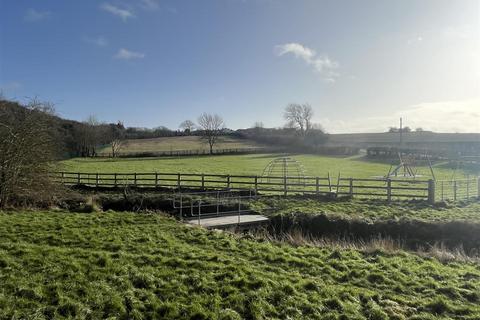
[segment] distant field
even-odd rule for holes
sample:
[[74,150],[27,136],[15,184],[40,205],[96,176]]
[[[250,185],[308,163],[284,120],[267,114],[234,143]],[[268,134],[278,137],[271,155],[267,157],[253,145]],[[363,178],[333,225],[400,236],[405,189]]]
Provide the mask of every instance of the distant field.
[[[136,139],[126,140],[122,146],[119,152],[132,152],[130,153],[145,152],[172,151],[181,150],[209,150],[209,146],[206,140],[199,136],[181,136],[177,137],[166,137],[150,139]],[[222,136],[215,145],[213,149],[226,149],[249,148],[262,146],[252,141],[232,137]],[[110,152],[109,145],[100,150],[100,152]]]
[[76,214],[61,212],[0,213],[0,319],[249,319],[478,319],[480,315],[480,268],[478,264],[457,261],[442,263],[434,258],[425,258],[401,251],[391,252],[373,246],[364,250],[344,249],[331,247],[294,246],[263,241],[256,241],[222,232],[213,232],[186,226],[159,215],[106,212],[102,213]]
[[[202,156],[196,157],[136,158],[121,159],[77,158],[62,162],[65,170],[81,172],[122,173],[145,172],[200,173],[223,174],[256,175],[261,175],[264,168],[267,164],[280,155],[268,154],[248,155]],[[313,155],[296,155],[292,156],[304,166],[306,175],[326,177],[328,173],[335,179],[339,173],[344,177],[365,178],[383,176],[387,174],[391,166],[389,163],[375,162],[368,161],[359,156],[349,157],[333,157]],[[434,168],[437,179],[450,179],[454,176],[459,179],[465,177],[466,174],[475,174],[479,172],[452,169],[444,163],[437,163]],[[423,179],[430,179],[429,167],[424,166],[418,168],[418,174],[424,175]]]

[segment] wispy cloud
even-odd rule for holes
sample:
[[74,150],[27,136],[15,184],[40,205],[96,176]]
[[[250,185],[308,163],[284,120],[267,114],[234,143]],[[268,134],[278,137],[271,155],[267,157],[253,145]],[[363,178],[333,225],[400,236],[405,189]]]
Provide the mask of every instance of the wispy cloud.
[[339,67],[339,63],[331,59],[326,55],[318,55],[314,50],[307,47],[301,44],[297,43],[288,43],[284,44],[275,46],[274,51],[278,56],[282,56],[288,54],[292,54],[297,58],[302,60],[309,65],[313,67],[315,71],[322,75],[325,80],[333,83],[339,75],[337,71],[336,71]]
[[113,5],[109,3],[103,3],[100,8],[110,13],[119,17],[124,21],[126,21],[130,18],[136,17],[135,16],[132,10],[125,8],[121,8],[117,6]]
[[143,9],[148,10],[158,10],[160,7],[159,2],[158,4],[157,0],[141,0],[140,3],[140,5]]
[[424,38],[424,37],[420,35],[416,35],[412,37],[407,40],[407,44],[410,45],[418,44],[422,42],[423,42]]
[[396,112],[389,115],[381,115],[377,117],[359,117],[348,121],[325,119],[317,119],[326,128],[328,132],[335,133],[374,132],[384,132],[391,126],[398,126],[398,118],[403,117],[405,125],[413,129],[420,127],[426,130],[431,130],[437,132],[452,132],[467,133],[480,132],[480,99],[475,99],[471,100],[466,100],[435,102],[422,103],[402,108]]
[[104,47],[108,45],[108,40],[104,37],[103,36],[91,37],[86,36],[83,38],[85,42],[95,45],[99,47]]
[[123,48],[121,48],[114,57],[114,58],[118,59],[127,60],[137,59],[141,59],[145,57],[145,54],[138,52],[131,51]]
[[463,40],[471,38],[473,34],[473,29],[471,26],[467,25],[460,25],[458,26],[450,26],[446,27],[443,31],[443,36],[448,39],[463,39]]
[[47,19],[51,16],[51,12],[49,11],[41,11],[31,8],[29,9],[28,9],[24,17],[24,20],[30,22],[36,22],[41,21]]

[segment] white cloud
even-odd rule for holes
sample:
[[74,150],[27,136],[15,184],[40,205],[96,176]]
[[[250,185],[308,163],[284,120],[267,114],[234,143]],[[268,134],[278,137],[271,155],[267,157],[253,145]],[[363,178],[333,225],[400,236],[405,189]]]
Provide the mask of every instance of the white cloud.
[[128,20],[127,19],[135,17],[135,16],[131,10],[125,8],[121,8],[108,3],[105,3],[100,7],[104,10],[110,13],[119,17],[124,21]]
[[423,103],[410,106],[389,115],[383,115],[376,117],[369,117],[350,119],[347,121],[342,120],[322,119],[317,120],[330,132],[335,133],[376,132],[384,132],[391,126],[398,126],[399,118],[402,117],[405,125],[413,129],[420,127],[424,129],[439,132],[454,132],[465,133],[480,132],[480,99],[474,99],[470,100],[452,101]]
[[49,11],[39,11],[32,8],[31,8],[29,9],[28,9],[24,17],[24,20],[30,22],[36,22],[47,19],[48,18],[51,16],[51,12]]
[[140,5],[143,9],[148,10],[158,10],[160,6],[157,0],[141,0],[140,3]]
[[90,37],[86,36],[85,38],[84,36],[84,41],[88,43],[93,44],[100,47],[104,47],[108,45],[108,42],[106,38],[102,36],[92,37]]
[[336,70],[339,68],[339,63],[331,59],[326,55],[318,55],[314,50],[302,45],[298,43],[285,43],[287,44],[279,45],[275,46],[274,51],[278,56],[282,56],[288,54],[293,54],[297,58],[302,60],[309,65],[311,65],[326,81],[330,82],[334,82],[339,75]]
[[458,26],[450,26],[444,29],[443,32],[443,36],[448,39],[452,40],[457,39],[463,39],[463,40],[471,38],[473,33],[473,29],[471,26],[467,25],[460,25]]
[[128,60],[135,59],[141,59],[145,57],[145,54],[137,52],[126,50],[128,49],[121,48],[114,57],[118,59]]
[[412,45],[417,44],[423,42],[424,39],[423,36],[419,35],[415,35],[417,36],[412,37],[407,41],[408,45]]

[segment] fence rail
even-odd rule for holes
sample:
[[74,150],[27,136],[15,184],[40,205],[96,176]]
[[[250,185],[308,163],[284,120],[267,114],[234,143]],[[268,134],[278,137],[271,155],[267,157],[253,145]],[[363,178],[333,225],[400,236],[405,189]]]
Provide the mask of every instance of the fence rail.
[[480,197],[479,179],[459,180],[448,183],[444,181],[422,180],[339,178],[335,180],[330,177],[292,177],[272,176],[266,177],[251,175],[199,174],[185,173],[164,173],[160,172],[148,173],[99,173],[77,172],[57,172],[53,174],[56,181],[68,186],[80,185],[94,187],[121,188],[125,186],[143,188],[170,188],[174,190],[190,189],[211,190],[251,190],[257,193],[290,195],[294,194],[335,195],[368,198],[381,198],[389,200],[401,198],[427,200],[432,203],[441,200],[457,200],[475,197]]

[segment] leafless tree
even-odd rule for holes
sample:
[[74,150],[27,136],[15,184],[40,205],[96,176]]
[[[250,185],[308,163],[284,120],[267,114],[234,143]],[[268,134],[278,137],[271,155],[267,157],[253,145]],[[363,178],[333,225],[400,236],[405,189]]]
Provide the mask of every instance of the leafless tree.
[[119,122],[116,124],[109,124],[107,129],[108,141],[110,144],[112,157],[115,158],[123,145],[124,141],[124,128],[123,123]]
[[313,111],[312,107],[308,104],[302,104],[304,105],[296,104],[290,104],[285,108],[284,117],[287,122],[287,126],[291,128],[295,128],[300,130],[301,134],[304,135],[311,129],[311,120],[313,116]]
[[34,100],[25,108],[21,107],[14,109],[7,107],[10,102],[3,100],[0,104],[0,207],[5,207],[12,204],[32,204],[51,200],[60,188],[51,178],[51,171],[56,168],[56,147],[58,143],[55,139],[51,129],[51,115],[53,111],[52,105]]
[[186,120],[182,122],[179,127],[184,130],[184,132],[188,133],[192,132],[195,128],[195,123],[192,121],[190,120]]
[[205,138],[208,142],[210,149],[210,154],[214,153],[213,152],[213,147],[217,141],[221,133],[224,126],[224,121],[220,116],[216,114],[212,115],[212,114],[203,113],[198,119],[198,125],[202,128],[203,134]]

